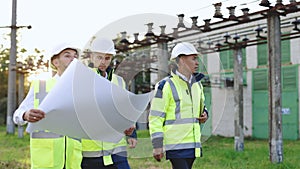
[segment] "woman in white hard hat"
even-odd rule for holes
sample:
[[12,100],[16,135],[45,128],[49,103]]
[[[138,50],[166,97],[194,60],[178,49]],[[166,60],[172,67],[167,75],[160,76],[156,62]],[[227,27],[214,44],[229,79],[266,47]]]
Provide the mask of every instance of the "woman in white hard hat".
[[[128,142],[130,148],[134,148],[137,145],[136,134],[133,127],[124,132],[128,137],[127,141],[125,136],[119,143],[114,143],[99,141],[84,139],[82,139],[83,158],[81,167],[84,169],[95,169],[108,168],[126,169],[130,169],[127,159],[127,152],[126,147]],[[116,54],[114,44],[112,40],[104,38],[97,38],[92,42],[91,49],[91,57],[93,61],[94,70],[98,75],[103,77],[115,84],[121,86],[125,89],[126,85],[123,78],[113,73],[113,70],[110,66],[114,54]]]
[[[48,168],[51,169],[80,169],[81,162],[82,158],[81,149],[81,141],[47,131],[36,131],[31,133],[30,142],[31,168],[34,169]],[[57,74],[52,78],[46,80],[37,80],[33,82],[29,91],[26,97],[15,112],[14,115],[14,122],[19,125],[23,125],[29,122],[34,123],[39,121],[45,118],[45,113],[41,110],[37,109],[39,105],[47,94],[52,88],[68,66],[73,60],[73,59],[78,57],[78,50],[72,46],[66,43],[64,43],[55,47],[52,51],[51,59],[51,63],[52,67],[56,69]]]
[[178,67],[177,69],[171,72],[171,76],[165,78],[156,85],[156,93],[151,104],[149,119],[149,127],[153,148],[153,157],[160,162],[164,155],[164,149],[166,152],[166,159],[170,160],[173,169],[191,169],[194,161],[196,157],[200,157],[202,154],[201,140],[200,142],[201,132],[200,123],[204,123],[207,119],[208,115],[204,105],[204,97],[203,88],[200,81],[204,76],[202,73],[197,73],[199,64],[198,61],[198,53],[194,46],[191,43],[183,42],[177,44],[172,51],[171,60],[175,60]]

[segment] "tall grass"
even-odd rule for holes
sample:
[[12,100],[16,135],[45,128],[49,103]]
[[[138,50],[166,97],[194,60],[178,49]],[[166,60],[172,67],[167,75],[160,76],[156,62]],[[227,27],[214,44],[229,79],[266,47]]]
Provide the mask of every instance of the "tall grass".
[[[240,152],[236,152],[234,149],[234,138],[227,138],[216,136],[212,136],[202,143],[203,149],[203,157],[196,159],[193,168],[198,169],[198,168],[211,169],[256,169],[260,168],[265,169],[295,169],[300,168],[300,141],[294,141],[284,140],[283,144],[284,154],[284,159],[283,163],[277,164],[272,164],[269,159],[269,145],[268,140],[256,140],[248,138],[244,140],[244,151]],[[141,154],[147,154],[149,157],[139,158],[134,158],[130,155],[129,162],[133,169],[144,169],[148,168],[157,169],[167,169],[171,168],[170,162],[165,160],[161,162],[156,162],[152,157],[152,152],[151,143],[149,138],[148,131],[139,131],[138,134],[140,139],[137,148],[129,151],[129,156],[133,151],[136,156],[138,151]],[[139,151],[140,148],[144,151]]]
[[[215,136],[212,136],[202,143],[204,153],[202,158],[196,158],[194,165],[194,169],[255,169],[259,168],[266,169],[296,169],[300,168],[300,141],[294,141],[284,140],[283,144],[284,154],[283,153],[284,159],[283,163],[277,164],[272,164],[269,159],[269,153],[268,140],[263,140],[245,139],[244,145],[245,149],[241,152],[236,152],[234,149],[234,142],[233,138],[227,138]],[[29,145],[29,137],[26,133],[24,138],[18,138],[17,134],[13,135],[6,135],[5,127],[1,126],[0,129],[0,168],[17,169],[23,169],[30,168]],[[129,157],[128,159],[132,169],[170,169],[171,165],[169,161],[165,160],[158,162],[155,161],[152,156],[152,149],[148,131],[138,131],[138,146],[134,149],[128,149]]]
[[0,126],[0,168],[3,169],[23,169],[30,168],[30,162],[29,141],[29,135],[27,134],[24,135],[24,138],[20,138],[19,139],[17,135],[8,135],[6,134],[6,130],[4,126]]

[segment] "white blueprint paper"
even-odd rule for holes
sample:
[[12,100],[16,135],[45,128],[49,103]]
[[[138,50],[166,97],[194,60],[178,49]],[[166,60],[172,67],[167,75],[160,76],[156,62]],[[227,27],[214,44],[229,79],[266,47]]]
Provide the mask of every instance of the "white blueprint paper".
[[76,138],[82,138],[112,142],[117,142],[124,136],[123,131],[128,128],[134,125],[146,108],[149,102],[153,96],[152,92],[145,94],[136,95],[124,89],[120,86],[116,86],[106,79],[98,75],[79,61],[75,59],[69,66],[63,74],[57,83],[45,98],[40,105],[39,108],[46,113],[46,117],[42,120],[36,123],[29,123],[27,130],[28,132],[32,132],[36,130],[46,130]]

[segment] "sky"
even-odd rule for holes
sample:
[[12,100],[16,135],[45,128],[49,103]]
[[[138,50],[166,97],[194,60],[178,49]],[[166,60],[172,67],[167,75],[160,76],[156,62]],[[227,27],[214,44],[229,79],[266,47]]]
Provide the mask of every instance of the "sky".
[[[17,0],[17,26],[26,26],[31,25],[33,29],[27,29],[23,28],[18,30],[18,34],[19,46],[28,50],[28,54],[36,48],[40,50],[45,50],[46,55],[56,45],[63,42],[69,42],[82,49],[95,34],[101,32],[106,36],[115,39],[120,32],[125,31],[132,37],[134,33],[140,32],[140,39],[147,30],[146,23],[154,22],[153,31],[156,33],[160,32],[159,26],[166,25],[166,33],[171,33],[173,28],[177,26],[178,21],[177,14],[185,14],[184,18],[186,23],[191,23],[190,17],[194,16],[198,16],[198,25],[204,25],[203,19],[212,19],[212,22],[220,20],[213,18],[215,10],[213,3],[222,2],[222,6],[221,11],[225,17],[228,16],[228,11],[225,7],[236,6],[236,16],[243,14],[240,9],[248,7],[251,13],[263,8],[258,5],[261,1],[257,0],[191,0],[186,1],[174,0],[153,0],[149,1],[135,0],[120,1],[114,0],[103,1],[97,0]],[[0,0],[0,27],[11,25],[12,0]],[[4,40],[4,34],[10,33],[10,29],[6,28],[0,28],[0,44],[4,44],[8,48],[10,44],[9,40]],[[290,2],[287,0],[284,3]]]

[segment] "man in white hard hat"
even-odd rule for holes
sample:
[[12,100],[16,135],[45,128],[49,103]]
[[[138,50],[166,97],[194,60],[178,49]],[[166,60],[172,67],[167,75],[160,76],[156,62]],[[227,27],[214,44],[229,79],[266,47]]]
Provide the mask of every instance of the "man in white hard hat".
[[[125,136],[118,144],[114,143],[99,141],[84,139],[82,139],[83,158],[81,167],[84,169],[98,169],[105,168],[130,169],[127,159],[127,153],[126,146],[128,142],[130,148],[134,148],[137,145],[136,134],[133,126],[127,130],[124,131],[125,135],[129,136],[127,140]],[[98,75],[103,77],[115,84],[121,86],[125,89],[126,85],[123,78],[113,73],[114,70],[110,67],[111,62],[113,57],[116,53],[113,41],[109,39],[103,38],[96,38],[91,45],[91,57],[94,66],[94,70]]]
[[[80,140],[75,139],[71,138],[48,131],[36,131],[30,134],[30,144],[31,166],[32,169],[40,169],[44,168],[53,169],[80,169],[81,162],[82,158],[81,149],[82,148]],[[37,109],[39,105],[47,94],[52,88],[68,66],[73,60],[73,59],[78,57],[78,50],[72,46],[66,43],[64,43],[57,46],[52,50],[51,61],[51,65],[57,72],[55,76],[46,80],[37,80],[33,81],[30,89],[26,97],[15,112],[13,117],[16,124],[23,125],[29,122],[34,123],[39,121],[45,118],[46,114],[41,110]]]
[[198,61],[198,53],[194,46],[191,43],[183,42],[177,44],[172,51],[171,60],[176,62],[178,68],[172,71],[170,76],[163,79],[156,86],[156,94],[152,101],[150,110],[149,121],[149,129],[153,147],[153,157],[160,162],[164,155],[164,149],[166,152],[166,159],[170,160],[173,169],[191,169],[195,158],[202,156],[201,139],[201,129],[200,124],[205,122],[208,117],[207,111],[204,104],[204,98],[203,87],[200,81],[204,76],[202,73],[197,73],[199,64]]

